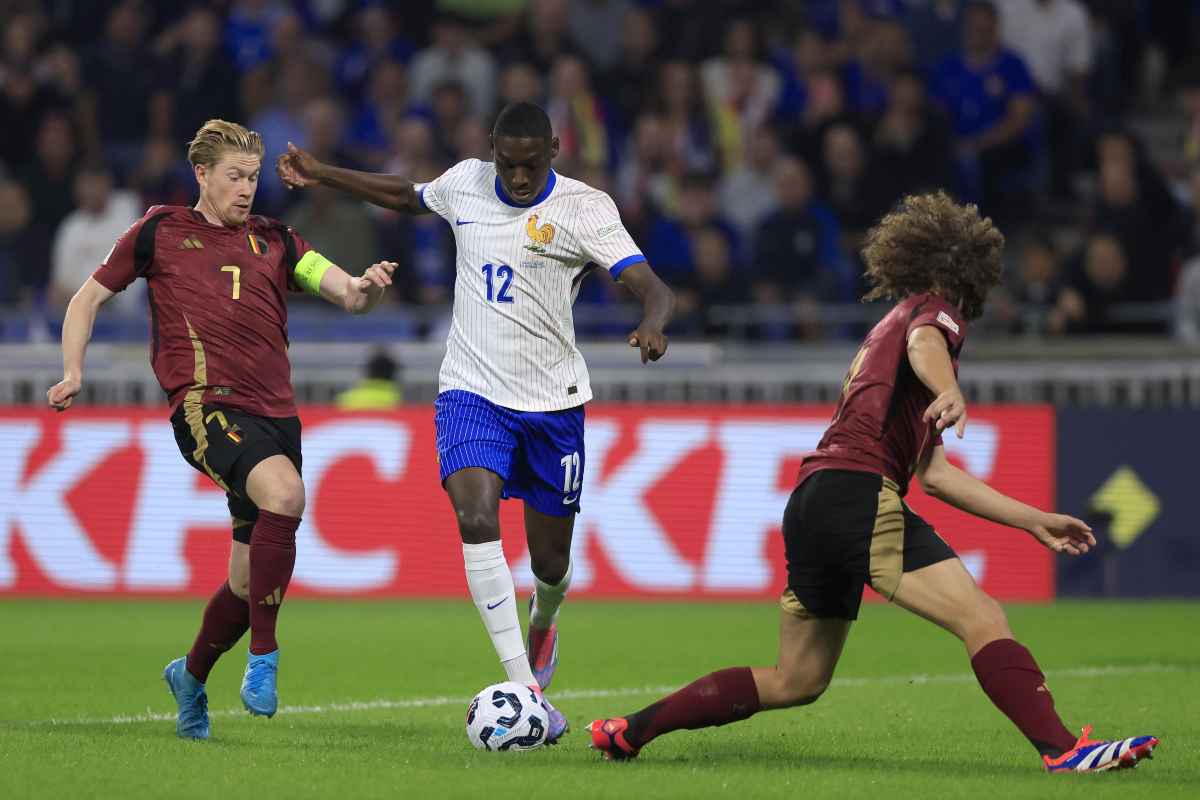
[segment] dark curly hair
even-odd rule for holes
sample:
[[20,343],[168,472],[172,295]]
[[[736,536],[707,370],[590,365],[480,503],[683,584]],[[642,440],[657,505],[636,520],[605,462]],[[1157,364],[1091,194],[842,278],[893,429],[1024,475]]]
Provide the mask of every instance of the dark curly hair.
[[862,255],[867,265],[866,276],[872,287],[863,300],[898,299],[925,292],[935,292],[959,306],[967,320],[980,317],[988,291],[1000,282],[1004,237],[989,218],[981,217],[975,204],[958,204],[942,190],[934,193],[907,196],[868,233]]

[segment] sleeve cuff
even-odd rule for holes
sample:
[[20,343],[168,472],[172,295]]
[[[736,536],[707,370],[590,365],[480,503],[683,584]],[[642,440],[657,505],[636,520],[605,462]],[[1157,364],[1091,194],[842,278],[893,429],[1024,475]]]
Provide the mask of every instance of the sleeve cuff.
[[419,184],[414,187],[416,190],[418,200],[422,208],[428,211],[430,210],[425,200],[424,193],[428,184]]
[[614,279],[618,278],[623,271],[637,263],[642,263],[647,261],[646,257],[641,253],[637,253],[621,259],[611,266],[609,269],[611,275]]

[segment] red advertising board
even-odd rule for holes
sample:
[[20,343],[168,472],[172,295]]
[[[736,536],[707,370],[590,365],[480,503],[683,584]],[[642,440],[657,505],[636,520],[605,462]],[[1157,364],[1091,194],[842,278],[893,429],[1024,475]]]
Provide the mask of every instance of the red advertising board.
[[[574,595],[774,598],[785,584],[779,522],[801,454],[816,445],[832,409],[810,406],[593,406],[587,410],[587,469],[574,544]],[[228,553],[228,516],[222,492],[180,459],[165,413],[143,409],[73,409],[65,414],[15,409],[0,410],[0,594],[207,595],[223,579]],[[298,560],[290,591],[311,595],[410,596],[460,595],[465,591],[460,548],[449,506],[438,483],[431,408],[382,413],[346,413],[318,407],[302,410],[305,483],[308,505],[298,537]],[[1049,407],[974,408],[965,440],[946,436],[947,452],[956,463],[1011,495],[1044,508],[1054,499],[1054,417]],[[1026,535],[971,518],[924,497],[914,487],[909,503],[937,527],[988,591],[1000,599],[1048,600],[1054,592],[1052,558]],[[518,500],[502,505],[505,547],[519,584],[530,585]]]

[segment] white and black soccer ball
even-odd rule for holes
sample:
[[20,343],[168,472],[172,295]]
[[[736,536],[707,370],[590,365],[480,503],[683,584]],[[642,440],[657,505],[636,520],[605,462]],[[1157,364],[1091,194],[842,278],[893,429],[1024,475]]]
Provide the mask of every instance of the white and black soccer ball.
[[469,741],[477,749],[492,751],[533,750],[544,745],[548,728],[548,713],[538,695],[529,687],[510,681],[487,687],[478,693],[469,704],[466,720],[466,730]]

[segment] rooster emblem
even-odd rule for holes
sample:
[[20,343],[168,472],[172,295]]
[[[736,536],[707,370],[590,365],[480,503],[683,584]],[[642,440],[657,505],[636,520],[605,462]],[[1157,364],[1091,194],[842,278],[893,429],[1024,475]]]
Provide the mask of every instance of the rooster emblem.
[[539,226],[537,215],[532,215],[527,219],[526,232],[531,242],[524,247],[531,252],[540,253],[546,252],[546,247],[553,240],[555,233],[555,228],[550,222]]

